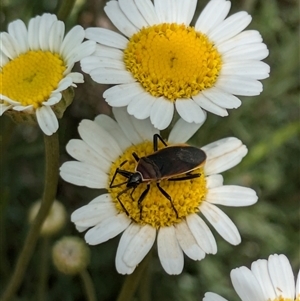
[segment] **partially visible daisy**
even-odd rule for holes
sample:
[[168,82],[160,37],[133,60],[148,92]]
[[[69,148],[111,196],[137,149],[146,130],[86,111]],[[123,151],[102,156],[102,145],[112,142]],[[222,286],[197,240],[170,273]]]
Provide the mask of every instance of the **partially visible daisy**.
[[[300,276],[299,278],[300,270],[298,273],[297,280],[295,286],[295,280],[291,266],[286,256],[282,254],[280,255],[275,254],[269,256],[268,260],[261,259],[252,263],[251,270],[244,266],[235,269],[230,272],[231,280],[235,290],[241,299],[243,301],[249,301],[253,300],[258,301],[300,301]],[[203,301],[227,301],[227,300],[214,293],[206,293]]]
[[183,119],[189,122],[201,123],[205,118],[205,110],[220,116],[228,116],[227,109],[238,108],[242,103],[236,95],[254,96],[260,94],[263,88],[260,80],[268,78],[270,70],[269,66],[261,60],[267,57],[269,52],[259,32],[255,30],[242,31],[251,23],[251,17],[248,13],[243,11],[226,18],[230,10],[231,2],[224,0],[211,0],[197,19],[194,27],[190,25],[196,9],[197,0],[155,0],[154,4],[149,0],[121,0],[107,2],[104,10],[112,22],[123,35],[103,28],[86,28],[86,38],[98,42],[96,52],[81,61],[82,70],[90,75],[96,83],[117,85],[106,90],[103,96],[112,107],[122,107],[127,106],[128,113],[139,119],[144,119],[150,117],[151,122],[157,129],[165,129],[171,122],[175,108]]
[[[116,236],[124,231],[119,243],[116,258],[116,267],[118,272],[122,274],[130,274],[150,250],[157,238],[158,253],[162,266],[168,274],[180,274],[184,264],[183,252],[193,260],[202,260],[206,254],[215,254],[217,250],[216,241],[210,229],[198,213],[202,213],[221,236],[232,245],[238,245],[241,240],[240,235],[236,227],[226,214],[215,205],[236,206],[236,207],[253,205],[257,200],[256,192],[249,188],[231,185],[223,185],[223,178],[220,173],[238,164],[247,153],[247,149],[238,138],[226,138],[200,148],[207,154],[206,162],[192,173],[198,174],[197,178],[181,181],[160,180],[160,185],[172,199],[172,203],[163,195],[154,182],[150,183],[150,190],[139,206],[138,201],[140,197],[145,191],[147,184],[141,183],[134,191],[130,190],[121,193],[126,187],[127,179],[119,174],[114,178],[114,183],[119,187],[109,188],[117,168],[132,172],[135,172],[136,162],[133,156],[134,151],[140,158],[153,153],[153,135],[159,133],[151,124],[149,118],[145,120],[138,120],[127,114],[126,110],[121,108],[113,108],[116,121],[105,115],[100,115],[93,121],[83,119],[78,128],[81,139],[71,140],[67,145],[67,152],[78,161],[64,162],[60,169],[60,175],[65,181],[81,186],[86,186],[92,188],[105,188],[108,192],[97,197],[86,205],[78,209],[72,214],[71,218],[80,232],[89,229],[85,235],[86,242],[91,245],[96,245],[104,242]],[[199,128],[200,124],[188,124],[180,118],[171,131],[166,143],[170,145],[186,142]],[[160,142],[159,148],[166,147]]]
[[83,83],[83,75],[79,73],[71,71],[75,63],[94,52],[96,47],[95,42],[91,41],[83,42],[85,34],[83,29],[80,25],[73,27],[64,38],[65,28],[64,22],[57,20],[57,16],[47,13],[40,16],[34,17],[29,21],[28,30],[23,21],[19,20],[11,22],[8,26],[8,33],[2,32],[0,38],[1,49],[0,54],[0,117],[6,110],[12,110],[36,115],[37,122],[42,130],[46,135],[51,135],[58,130],[58,121],[56,115],[53,110],[53,106],[57,105],[62,100],[62,92],[72,86],[75,88],[77,83]]

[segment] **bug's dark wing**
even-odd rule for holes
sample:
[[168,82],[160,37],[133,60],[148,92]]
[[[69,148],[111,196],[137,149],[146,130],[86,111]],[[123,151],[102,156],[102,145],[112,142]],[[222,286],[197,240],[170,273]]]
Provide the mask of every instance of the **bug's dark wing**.
[[199,166],[206,160],[206,156],[205,152],[198,148],[191,146],[186,146],[172,146],[164,148],[148,156],[147,158],[152,161],[160,172],[160,178],[167,178],[178,175],[183,174],[195,169]]

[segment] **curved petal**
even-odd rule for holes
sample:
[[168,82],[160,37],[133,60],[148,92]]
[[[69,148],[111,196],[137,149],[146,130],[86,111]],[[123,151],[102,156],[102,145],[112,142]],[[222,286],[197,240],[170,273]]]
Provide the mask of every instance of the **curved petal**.
[[41,106],[43,107],[37,109],[36,111],[36,115],[38,123],[40,127],[45,134],[49,136],[56,132],[57,131],[59,126],[58,121],[56,116],[52,110],[51,107],[47,106]]
[[206,186],[208,190],[213,189],[211,188],[219,187],[223,185],[223,176],[218,174],[214,174],[214,175],[207,176],[206,179]]
[[233,286],[235,290],[239,296],[243,301],[265,301],[264,296],[256,279],[252,272],[247,268],[243,266],[242,267],[234,269],[231,271],[230,275]]
[[194,122],[197,123],[203,123],[206,117],[206,115],[202,109],[191,99],[177,99],[175,103],[176,110],[183,119],[190,123]]
[[223,108],[217,105],[212,102],[206,97],[205,97],[203,93],[199,93],[198,95],[193,96],[193,99],[197,105],[198,105],[207,111],[223,117],[228,115],[228,112]]
[[227,16],[231,6],[231,2],[229,1],[220,0],[217,0],[213,1],[209,1],[205,8],[204,8],[196,22],[195,27],[195,29],[201,32],[206,34],[220,24],[226,17]]
[[209,190],[206,197],[206,201],[213,204],[217,204],[226,206],[239,207],[249,206],[254,204],[257,202],[258,198],[255,191],[253,189],[245,187],[232,185],[226,185],[224,186],[217,187]]
[[205,294],[205,295],[202,301],[227,301],[226,299],[214,293],[208,292],[206,293]]
[[47,37],[49,39],[48,44],[49,42],[49,50],[52,52],[59,53],[61,47],[65,32],[65,26],[64,22],[58,20],[58,21],[53,23]]
[[217,250],[217,247],[215,239],[212,233],[208,227],[202,219],[196,214],[191,214],[186,217],[187,224],[197,243],[205,253],[210,254],[216,254]]
[[66,181],[75,185],[80,186],[85,186],[91,188],[107,188],[108,184],[108,176],[102,171],[97,167],[86,163],[74,161],[70,161],[64,163],[60,168],[60,176]]
[[293,300],[295,296],[295,282],[293,272],[289,261],[285,255],[281,254],[279,255],[275,254],[269,256],[268,261],[268,267],[270,275],[277,297],[285,298]]
[[124,49],[127,47],[128,39],[118,33],[112,31],[108,29],[102,28],[87,28],[85,31],[85,38],[88,39],[92,40],[104,45],[120,49]]
[[13,59],[17,57],[19,55],[20,51],[18,44],[14,37],[5,32],[1,32],[0,35],[1,50],[8,58]]
[[135,34],[138,30],[138,29],[126,16],[121,9],[119,4],[118,1],[109,1],[104,8],[104,10],[106,14],[117,29],[125,35],[125,36],[130,37]]
[[[28,43],[28,34],[27,29],[23,21],[19,20],[17,20],[10,23],[9,22],[8,29],[8,33],[18,42],[18,46],[19,54],[23,53],[27,51],[28,51],[29,46]],[[1,46],[2,48],[2,43]]]
[[124,263],[130,267],[136,267],[143,259],[150,250],[154,243],[156,235],[156,229],[149,225],[145,225],[141,227],[140,227],[139,231],[135,234],[128,245],[127,249],[124,253],[123,258]]
[[176,224],[175,223],[175,227],[176,237],[180,246],[184,252],[187,256],[194,260],[202,260],[205,256],[205,252],[201,249],[187,225],[185,220],[182,220],[180,223]]
[[168,127],[169,123],[170,124],[173,117],[174,111],[174,107],[173,103],[168,100],[167,100],[162,97],[159,97],[153,105],[151,110],[150,117],[151,122],[157,129],[162,130]]
[[131,274],[135,269],[135,267],[131,267],[126,264],[123,259],[125,253],[132,239],[137,235],[140,230],[141,226],[140,225],[135,223],[131,223],[127,229],[124,232],[120,239],[115,260],[116,268],[118,272],[119,273],[124,275],[125,274]]
[[180,247],[176,237],[175,228],[172,226],[168,227],[164,227],[159,229],[157,239],[158,256],[163,267],[166,272],[171,275],[177,275],[181,273],[183,269],[184,261],[183,253]]
[[123,214],[119,214],[106,219],[88,231],[85,235],[85,239],[88,244],[92,245],[96,245],[104,242],[116,236],[123,231],[130,225],[131,221],[124,212]]
[[201,203],[200,208],[201,212],[216,230],[226,241],[233,245],[237,245],[241,242],[241,238],[238,230],[234,223],[231,220],[226,214],[217,207],[211,204],[204,201],[204,202]]
[[157,15],[155,11],[153,3],[149,0],[139,1],[141,0],[134,0],[136,5],[146,21],[147,21],[148,25],[152,26],[150,25],[158,24],[159,22]]
[[184,143],[188,141],[198,130],[203,124],[205,122],[206,118],[206,113],[207,112],[203,111],[205,114],[205,118],[202,123],[190,123],[181,118],[178,120],[172,128],[168,138],[168,142],[172,144],[180,143]]
[[50,50],[49,49],[49,34],[50,30],[53,25],[53,23],[56,23],[57,19],[58,18],[54,15],[48,13],[44,13],[41,17],[40,23],[39,26],[39,42],[40,48],[44,51]]
[[151,110],[153,105],[157,99],[157,98],[148,93],[143,91],[142,93],[134,96],[128,105],[127,110],[129,114],[140,120],[146,119],[150,116]]
[[197,3],[197,0],[188,0],[190,1],[184,0],[177,0],[177,17],[175,22],[179,24],[184,24],[187,26],[189,26],[190,22],[191,22],[195,12]]

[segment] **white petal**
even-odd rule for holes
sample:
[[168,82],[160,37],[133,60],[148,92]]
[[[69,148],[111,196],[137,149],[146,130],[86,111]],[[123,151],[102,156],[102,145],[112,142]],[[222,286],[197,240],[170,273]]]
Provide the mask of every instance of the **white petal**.
[[214,293],[208,292],[206,293],[205,294],[205,295],[202,301],[227,301],[226,299]]
[[65,26],[64,22],[58,20],[58,21],[53,23],[47,37],[48,37],[49,41],[48,40],[49,46],[49,50],[52,52],[59,53],[64,36],[65,30]]
[[200,93],[200,94],[193,96],[193,98],[196,104],[197,104],[201,107],[207,111],[211,112],[215,114],[223,117],[228,115],[227,111],[219,106],[210,101],[209,99],[205,97],[203,93]]
[[230,1],[218,0],[214,0],[216,1],[209,1],[205,8],[204,8],[196,22],[195,27],[196,30],[201,32],[203,33],[207,33],[211,30],[213,29],[225,19],[230,9],[231,5]]
[[285,255],[281,254],[279,255],[275,254],[269,256],[268,262],[268,266],[270,275],[277,297],[281,297],[293,300],[295,296],[295,282],[293,272],[289,261]]
[[8,105],[0,103],[0,116],[2,116],[4,112],[10,109],[11,107],[12,109],[12,105]]
[[[1,48],[0,51],[0,61],[1,73],[2,71],[2,67],[6,65],[10,60],[3,52]],[[1,44],[1,39],[0,42]]]
[[111,162],[101,155],[101,153],[94,150],[88,145],[83,141],[79,139],[71,139],[66,146],[66,149],[69,154],[75,159],[82,162],[97,166],[100,170],[106,173],[108,173],[110,169],[111,165]]
[[177,16],[176,23],[180,24],[184,23],[187,27],[190,23],[194,15],[197,3],[197,0],[188,0],[190,1],[184,0],[178,0],[177,3]]
[[255,43],[253,44],[241,45],[236,47],[222,55],[222,61],[225,63],[232,61],[249,60],[261,60],[267,57],[269,53],[269,51],[264,43]]
[[140,136],[138,132],[132,122],[133,117],[128,114],[126,110],[127,109],[119,108],[113,108],[113,112],[116,119],[122,130],[129,141],[133,144],[138,144],[142,142],[143,141]]
[[102,128],[98,126],[95,122],[88,120],[82,120],[78,127],[78,131],[82,139],[93,149],[98,153],[101,152],[102,156],[111,161],[112,163],[122,152],[122,151],[117,143],[113,137],[106,131]]
[[200,206],[200,208],[201,212],[216,230],[226,241],[233,245],[237,245],[241,242],[241,238],[237,228],[228,216],[222,211],[217,207],[204,201]]
[[108,218],[110,218],[114,216],[117,216],[118,213],[114,204],[112,202],[110,203],[94,203],[86,205],[74,211],[71,216],[71,221],[77,225],[75,226],[84,227],[92,227],[98,224],[104,220]]
[[8,103],[12,105],[21,105],[21,103],[17,101],[13,100],[6,96],[2,94],[0,94],[0,99],[3,100]]
[[191,99],[177,99],[175,103],[175,106],[181,118],[190,123],[194,122],[197,123],[203,123],[206,117],[206,115],[202,109]]
[[206,119],[206,114],[204,110],[205,116],[205,118],[202,123],[190,123],[181,118],[178,120],[172,128],[168,138],[168,142],[172,144],[180,143],[184,143],[190,139],[204,123]]
[[96,48],[93,54],[92,55],[99,58],[111,58],[117,60],[122,61],[123,59],[124,54],[122,50],[99,44],[96,44]]
[[135,269],[135,267],[129,267],[123,260],[124,254],[129,246],[131,241],[133,238],[139,231],[141,227],[140,225],[135,223],[131,223],[127,229],[124,232],[121,237],[117,250],[116,259],[115,257],[116,268],[118,272],[119,273],[124,275],[125,274],[131,274]]
[[247,78],[239,77],[234,75],[228,76],[230,75],[226,75],[222,76],[220,75],[216,83],[216,87],[221,89],[229,93],[235,94],[236,95],[253,96],[258,95],[262,92],[263,88],[262,87],[262,83],[256,80]]
[[37,109],[36,111],[36,115],[38,123],[40,127],[45,134],[49,136],[56,132],[57,131],[59,126],[58,121],[56,116],[52,110],[51,107],[46,106],[42,106],[42,107]]
[[120,49],[125,49],[127,46],[128,40],[123,36],[118,33],[112,31],[104,28],[87,28],[85,31],[85,37],[86,39],[90,39],[104,45]]
[[108,193],[104,193],[106,194],[102,194],[98,196],[91,201],[90,200],[89,204],[100,203],[111,203],[113,202],[110,194]]
[[57,20],[57,18],[56,16],[51,14],[46,13],[42,15],[39,26],[39,42],[40,48],[44,51],[46,51],[50,49],[49,46],[49,34],[50,30],[53,25]]
[[237,108],[241,105],[241,103],[240,99],[233,95],[225,92],[215,87],[213,87],[213,88],[202,91],[203,95],[208,99],[219,107],[228,109]]
[[91,71],[90,74],[93,80],[97,82],[97,83],[106,84],[124,84],[131,83],[135,82],[135,80],[130,72],[126,71],[124,67],[124,70],[120,70],[109,68],[98,68]]
[[135,118],[132,117],[131,121],[136,131],[140,137],[141,141],[153,141],[153,138],[154,134],[159,134],[159,130],[153,127],[153,126],[151,123],[149,118],[143,120],[139,120]]
[[234,48],[242,45],[246,45],[260,43],[263,41],[262,37],[258,31],[254,30],[247,30],[240,33],[228,40],[216,45],[217,48],[219,52],[223,55]]
[[298,272],[296,283],[296,295],[295,293],[296,297],[296,298],[300,298],[300,269]]
[[109,1],[104,8],[104,10],[106,14],[117,29],[125,35],[125,36],[130,37],[135,34],[138,30],[138,28],[128,19],[120,8],[119,3],[116,1]]
[[173,117],[174,110],[174,106],[173,103],[168,100],[167,100],[162,97],[161,97],[156,100],[157,101],[153,104],[151,112],[150,117],[151,122],[157,129],[162,130],[168,127],[169,123],[170,124]]
[[146,21],[147,21],[148,25],[152,26],[150,25],[158,24],[159,22],[157,15],[155,11],[153,3],[149,0],[139,1],[141,0],[134,0],[136,5]]
[[131,222],[131,221],[124,212],[123,214],[119,214],[115,216],[113,216],[104,220],[93,228],[88,231],[85,235],[85,239],[88,244],[92,245],[96,245],[104,242],[116,236],[127,228]]
[[51,97],[45,102],[43,102],[43,105],[48,106],[52,106],[56,104],[61,100],[62,96],[62,94],[60,93],[56,94],[55,96]]
[[211,175],[206,177],[206,186],[208,190],[209,188],[209,190],[213,188],[218,187],[223,185],[223,176],[218,174],[214,174],[216,175]]
[[184,261],[183,253],[180,247],[176,237],[175,228],[172,226],[168,227],[164,227],[159,229],[157,239],[158,256],[163,267],[166,272],[171,275],[177,275],[181,273],[183,269]]
[[259,284],[256,279],[252,272],[247,268],[243,266],[242,267],[234,269],[231,271],[230,275],[233,286],[235,290],[239,296],[243,301],[265,301],[263,293],[260,288]]
[[71,79],[74,84],[75,83],[82,83],[84,82],[84,78],[82,74],[77,72],[73,72],[69,73],[66,77],[72,78]]
[[206,197],[206,201],[211,203],[216,204],[235,207],[241,207],[248,206],[252,205],[256,203],[258,198],[255,191],[249,188],[240,186],[230,185],[226,185],[224,186],[217,187],[209,190]]
[[96,117],[94,121],[101,127],[113,136],[118,144],[122,150],[123,151],[127,149],[131,144],[129,140],[124,136],[124,133],[118,123],[108,116],[104,114],[101,114]]
[[197,243],[205,253],[210,254],[216,254],[217,250],[217,247],[215,239],[212,233],[208,227],[202,219],[196,214],[191,214],[186,217],[187,224],[194,237],[197,242]]
[[70,87],[72,84],[72,78],[70,77],[66,77],[64,78],[60,81],[58,86],[57,89],[53,90],[51,96],[51,97],[55,95],[52,94],[56,94],[55,93],[63,91]]
[[90,55],[95,51],[96,47],[96,43],[93,41],[85,41],[76,47],[71,51],[68,54],[65,59],[67,62],[68,67],[72,66],[77,62],[86,57]]
[[39,31],[41,19],[41,16],[37,16],[34,18],[30,19],[28,26],[28,40],[29,46],[31,50],[37,50],[40,48],[39,41]]
[[136,95],[133,97],[128,105],[127,110],[129,114],[134,116],[135,118],[143,120],[149,117],[151,112],[152,107],[157,98],[148,93],[143,91],[143,93]]
[[247,27],[250,23],[252,19],[252,17],[246,12],[242,11],[230,16],[211,31],[209,33],[209,39],[217,43],[220,43],[229,39],[233,37],[239,33]]
[[[18,42],[18,46],[19,54],[27,52],[29,47],[28,42],[28,36],[27,29],[23,21],[19,20],[17,20],[10,23],[9,22],[8,29],[8,33]],[[2,48],[2,43],[1,46]]]
[[64,163],[60,168],[60,176],[66,181],[75,185],[80,186],[85,186],[91,188],[107,188],[108,184],[108,176],[102,171],[99,168],[89,164],[75,161],[70,161]]
[[120,7],[122,11],[126,16],[130,22],[134,24],[136,28],[141,29],[142,27],[146,27],[149,25],[148,24],[138,9],[138,8],[134,0],[119,0],[118,2]]
[[240,147],[229,152],[225,153],[225,148],[224,150],[224,154],[219,156],[212,159],[210,155],[211,153],[210,151],[206,152],[204,148],[202,146],[202,150],[206,153],[207,157],[207,159],[205,165],[205,174],[209,175],[213,174],[217,174],[230,169],[232,168],[241,162],[243,158],[247,153],[247,149],[245,145],[241,145]]
[[182,220],[181,222],[175,225],[175,230],[177,239],[180,246],[184,252],[187,256],[194,260],[201,260],[205,257],[205,253],[200,247],[197,243],[193,235],[187,225],[185,220]]
[[85,36],[85,34],[84,29],[79,25],[77,25],[71,29],[67,34],[64,39],[61,46],[60,53],[62,56],[62,57],[66,58],[69,54],[71,52],[79,46],[82,42]]
[[276,295],[274,289],[270,276],[268,268],[268,264],[267,260],[261,259],[256,261],[251,264],[251,270],[253,274],[256,278],[259,284],[264,296],[264,300],[274,300],[276,299]]
[[103,94],[103,96],[108,103],[110,105],[114,107],[122,107],[128,105],[133,98],[144,93],[144,90],[139,83],[134,82],[132,83],[126,84],[116,85],[111,88],[107,89]]
[[149,225],[145,225],[141,227],[140,227],[139,231],[134,235],[129,244],[125,252],[124,253],[123,260],[125,264],[131,267],[134,267],[140,263],[149,251],[153,245],[155,240],[156,234],[156,229]]
[[33,107],[33,105],[24,106],[20,105],[22,106],[15,106],[14,105],[13,110],[18,111],[32,111]]
[[171,0],[154,0],[154,5],[156,13],[158,17],[160,23],[172,23],[176,22],[177,15],[176,2]]
[[259,61],[251,60],[247,60],[249,61],[235,61],[228,63],[223,64],[220,73],[220,75],[225,76],[231,75],[240,76],[253,79],[264,79],[268,77],[270,72],[270,66],[263,62]]
[[14,37],[10,36],[8,33],[4,32],[3,31],[0,35],[1,50],[8,58],[13,59],[17,57],[19,55],[20,51],[18,44]]

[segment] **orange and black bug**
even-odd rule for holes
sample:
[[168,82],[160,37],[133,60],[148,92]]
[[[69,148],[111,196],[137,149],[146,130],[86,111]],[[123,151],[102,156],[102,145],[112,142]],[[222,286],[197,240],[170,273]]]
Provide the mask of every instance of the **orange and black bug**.
[[[118,192],[117,198],[127,215],[129,215],[125,207],[121,201],[120,196],[130,189],[132,189],[130,196],[134,202],[132,195],[139,184],[143,183],[147,183],[147,186],[138,199],[138,206],[140,209],[140,219],[142,215],[142,203],[149,191],[151,182],[156,182],[156,185],[162,194],[169,200],[177,218],[178,218],[178,213],[169,194],[160,186],[160,181],[164,179],[171,181],[180,181],[187,180],[199,177],[199,173],[194,174],[190,173],[203,165],[206,159],[206,155],[204,151],[196,147],[185,144],[177,144],[168,146],[164,141],[160,135],[156,134],[153,137],[153,144],[154,152],[147,156],[139,158],[139,157],[134,151],[132,154],[137,163],[134,173],[120,168],[128,161],[124,161],[116,170],[110,184],[110,188],[114,188],[126,184],[126,188],[119,193]],[[120,184],[113,185],[115,179],[117,175],[121,175],[128,179]],[[165,146],[165,148],[158,150],[158,138]],[[173,177],[182,175],[182,177]]]

